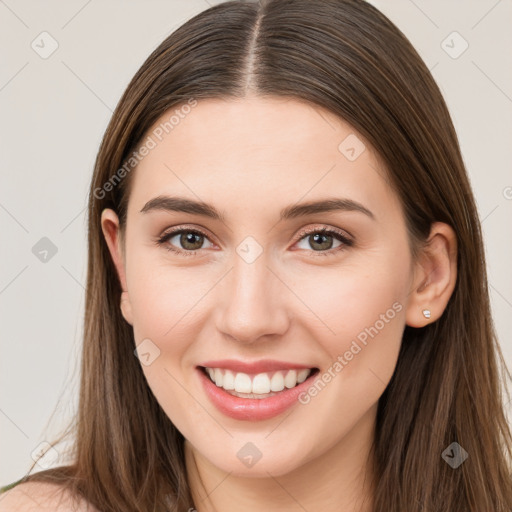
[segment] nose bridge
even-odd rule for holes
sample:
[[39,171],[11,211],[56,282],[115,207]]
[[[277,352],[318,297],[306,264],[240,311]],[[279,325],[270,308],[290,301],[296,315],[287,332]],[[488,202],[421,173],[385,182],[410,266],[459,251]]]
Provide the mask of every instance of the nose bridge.
[[219,316],[218,329],[222,332],[240,341],[250,343],[265,335],[283,334],[288,329],[288,318],[283,291],[278,289],[284,286],[268,267],[270,263],[266,254],[249,241],[247,244],[241,243],[233,257],[232,269],[226,277],[222,287],[222,295],[217,306],[221,309]]

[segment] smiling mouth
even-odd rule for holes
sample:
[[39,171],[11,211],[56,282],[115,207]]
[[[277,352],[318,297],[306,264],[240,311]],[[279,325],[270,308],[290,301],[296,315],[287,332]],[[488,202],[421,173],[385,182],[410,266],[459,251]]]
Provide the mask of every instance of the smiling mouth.
[[217,386],[221,388],[229,394],[240,398],[263,399],[277,395],[284,391],[294,388],[313,376],[319,372],[319,368],[312,368],[290,369],[252,374],[232,371],[228,369],[218,368],[213,368],[200,366],[201,371]]

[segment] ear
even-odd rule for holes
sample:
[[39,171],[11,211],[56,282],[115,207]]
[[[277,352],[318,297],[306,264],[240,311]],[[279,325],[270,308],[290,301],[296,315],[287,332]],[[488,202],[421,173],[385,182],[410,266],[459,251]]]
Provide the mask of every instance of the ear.
[[123,316],[128,323],[132,325],[132,314],[131,305],[127,288],[125,268],[125,256],[123,248],[123,242],[120,235],[119,220],[117,214],[111,209],[106,209],[102,210],[101,221],[101,227],[111,256],[116,269],[122,290],[121,301],[120,305]]
[[[422,327],[437,320],[443,313],[455,287],[457,276],[457,239],[454,231],[448,224],[437,222],[432,224],[430,234],[425,246],[421,251],[414,266],[414,278],[406,310],[406,324],[412,327]],[[423,310],[430,310],[430,318],[425,317]]]

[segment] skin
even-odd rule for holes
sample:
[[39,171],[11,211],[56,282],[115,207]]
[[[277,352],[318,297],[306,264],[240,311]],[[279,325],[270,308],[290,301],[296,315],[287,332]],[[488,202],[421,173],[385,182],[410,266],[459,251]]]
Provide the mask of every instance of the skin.
[[[161,353],[150,365],[142,367],[151,390],[171,420],[185,437],[187,470],[197,511],[324,510],[371,511],[372,475],[369,456],[374,434],[377,403],[394,372],[405,324],[419,328],[441,317],[456,282],[456,237],[447,224],[433,223],[429,243],[416,261],[412,261],[401,203],[385,179],[385,169],[367,141],[345,122],[325,110],[291,98],[265,98],[249,96],[241,100],[201,100],[143,160],[133,172],[125,238],[121,237],[116,212],[103,210],[101,225],[123,289],[121,306],[124,317],[133,327],[136,345],[149,338]],[[326,372],[366,327],[372,326],[396,303],[401,308],[316,396],[270,420],[250,422],[232,419],[219,412],[205,395],[194,367],[209,359],[231,358],[251,361],[266,358],[305,364]],[[211,203],[225,215],[225,223],[193,214],[162,211],[140,213],[147,201],[160,195],[177,195]],[[373,212],[375,220],[358,211],[336,211],[279,221],[279,211],[286,206],[329,197],[343,197],[357,201]],[[154,241],[174,226],[204,230],[209,237],[196,239],[194,256],[176,254]],[[330,247],[300,234],[301,228],[335,228],[351,235],[354,244],[336,252],[341,243],[333,236]],[[252,236],[264,251],[253,263],[247,263],[235,250],[247,236]],[[367,148],[352,162],[337,147],[349,134],[355,134]],[[248,442],[255,444],[263,457],[249,468],[236,455]],[[177,235],[165,244],[186,252]],[[432,311],[430,320],[421,313],[426,307]],[[170,116],[167,112],[154,126]]]

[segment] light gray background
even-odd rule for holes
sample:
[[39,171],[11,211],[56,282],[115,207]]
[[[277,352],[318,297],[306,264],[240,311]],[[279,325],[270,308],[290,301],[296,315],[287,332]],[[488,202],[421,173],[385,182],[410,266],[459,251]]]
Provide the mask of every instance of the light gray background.
[[[65,2],[0,0],[0,138],[1,184],[0,193],[1,253],[0,276],[1,338],[0,379],[0,486],[21,478],[30,467],[32,451],[44,440],[51,440],[75,409],[78,386],[78,359],[81,341],[86,267],[86,197],[96,152],[114,107],[131,78],[147,56],[169,33],[195,14],[218,2],[199,0],[151,1],[75,0]],[[410,39],[432,71],[449,105],[477,200],[485,238],[491,297],[495,321],[508,366],[512,364],[512,279],[509,260],[512,253],[512,76],[510,64],[512,4],[510,0],[436,1],[419,0],[373,0],[373,4],[383,11]],[[59,251],[43,263],[31,250],[42,237],[48,237]],[[52,40],[39,34],[46,30],[58,44],[58,49],[45,60],[31,48],[32,43],[47,51]],[[451,34],[456,30],[470,46],[457,59],[452,56],[463,48],[463,41]],[[57,413],[48,425],[51,414],[57,406]]]

